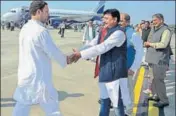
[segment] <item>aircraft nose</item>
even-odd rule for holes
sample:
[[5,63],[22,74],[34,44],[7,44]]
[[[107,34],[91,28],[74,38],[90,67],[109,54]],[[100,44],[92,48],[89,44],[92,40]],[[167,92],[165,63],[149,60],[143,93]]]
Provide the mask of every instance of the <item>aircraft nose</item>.
[[11,13],[4,13],[6,14],[2,15],[2,20],[7,20],[13,18],[13,14]]

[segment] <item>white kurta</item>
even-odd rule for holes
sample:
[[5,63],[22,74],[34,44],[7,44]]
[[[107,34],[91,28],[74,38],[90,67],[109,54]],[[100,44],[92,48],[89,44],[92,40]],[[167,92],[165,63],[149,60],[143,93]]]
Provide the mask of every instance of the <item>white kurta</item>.
[[131,42],[133,43],[135,51],[136,51],[135,58],[133,63],[131,67],[129,68],[135,72],[139,69],[142,62],[142,61],[144,54],[143,42],[140,36],[140,35],[135,32],[132,34]]
[[84,29],[83,37],[82,41],[85,42],[85,45],[89,44],[90,42],[93,38],[93,27],[89,26],[87,27],[86,25]]
[[80,52],[81,53],[81,57],[84,59],[90,59],[91,57],[95,57],[104,53],[105,53],[115,47],[120,47],[125,41],[125,36],[124,32],[123,32],[119,30],[116,31],[111,35],[103,42],[102,43],[97,45],[98,37],[98,35],[87,45],[91,46],[93,46]]
[[[95,57],[104,53],[110,50],[115,47],[120,47],[125,41],[125,33],[119,30],[117,30],[111,35],[103,42],[102,43],[97,45],[98,38],[98,34],[89,44],[90,48],[80,51],[82,59],[90,59],[91,57]],[[103,99],[110,98],[112,102],[114,107],[116,107],[118,106],[119,92],[120,79],[118,80],[114,80],[116,81],[105,83],[107,82],[100,82],[99,84],[100,94],[100,98]]]
[[[102,43],[97,45],[98,38],[98,34],[87,46],[93,46],[89,48],[81,51],[81,57],[84,59],[89,59],[92,57],[94,57],[102,54],[110,50],[115,47],[119,47],[123,44],[125,40],[125,35],[123,31],[117,30],[103,42]],[[106,98],[110,98],[112,102],[114,107],[117,107],[118,105],[119,87],[120,85],[122,96],[122,97],[124,104],[126,107],[130,105],[132,102],[129,93],[127,78],[123,78],[112,82],[106,83],[99,83],[100,93],[100,98],[104,99]],[[142,41],[139,36],[138,36],[134,33],[131,40],[134,44],[134,47],[136,51],[134,62],[132,65],[131,69],[134,71],[136,71],[140,66],[142,60],[143,52],[143,48],[141,43]]]
[[54,87],[52,81],[52,73],[51,58],[55,59],[63,68],[67,65],[66,57],[56,46],[52,41],[52,39],[48,31],[43,25],[41,22],[34,20],[30,20],[25,24],[21,30],[19,37],[19,56],[18,77],[18,82],[17,87],[14,94],[14,99],[21,103],[26,104],[35,104],[39,103],[46,102],[50,99],[52,99],[58,101],[58,95],[57,91]]

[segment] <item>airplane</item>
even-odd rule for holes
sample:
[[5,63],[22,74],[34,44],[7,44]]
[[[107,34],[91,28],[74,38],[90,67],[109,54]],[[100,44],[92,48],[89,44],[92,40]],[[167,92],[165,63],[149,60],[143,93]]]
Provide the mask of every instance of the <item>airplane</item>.
[[[55,27],[53,28],[57,28],[61,22],[66,21],[67,24],[80,23],[85,22],[91,19],[96,20],[101,20],[101,16],[104,11],[105,3],[105,1],[99,1],[99,2],[96,8],[91,11],[82,11],[74,10],[56,9],[49,9],[49,18],[48,23],[49,25]],[[7,13],[3,14],[1,18],[1,22],[7,23],[13,21],[17,26],[21,28],[30,18],[29,7],[25,6],[24,6],[17,8],[13,8],[8,11]]]
[[23,6],[18,8],[13,8],[9,10],[9,11],[2,15],[1,19],[1,23],[2,22],[6,24],[9,22],[13,21],[14,22],[16,27],[20,27],[26,23],[30,18],[29,7]]
[[91,11],[83,11],[73,10],[57,9],[50,9],[49,12],[49,24],[52,25],[59,25],[62,21],[66,21],[66,22],[71,24],[74,23],[79,23],[86,22],[91,19],[94,20],[101,20],[102,13],[104,12],[105,2],[106,1],[99,1],[99,2],[96,8],[95,8]]

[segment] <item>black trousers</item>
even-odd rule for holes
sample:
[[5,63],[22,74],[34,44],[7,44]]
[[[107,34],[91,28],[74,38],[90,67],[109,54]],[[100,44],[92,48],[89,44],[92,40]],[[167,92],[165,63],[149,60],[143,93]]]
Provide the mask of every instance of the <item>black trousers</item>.
[[14,31],[14,26],[11,26],[10,30],[13,31]]
[[61,28],[61,37],[64,37],[64,33],[65,29],[63,28]]

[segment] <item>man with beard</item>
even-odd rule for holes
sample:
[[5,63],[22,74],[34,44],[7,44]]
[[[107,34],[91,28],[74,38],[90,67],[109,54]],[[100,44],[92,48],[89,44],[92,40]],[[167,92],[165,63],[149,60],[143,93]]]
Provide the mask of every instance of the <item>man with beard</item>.
[[30,109],[31,105],[35,104],[39,104],[45,112],[46,116],[61,116],[61,111],[60,113],[59,106],[58,95],[57,91],[54,87],[52,81],[51,58],[55,59],[62,67],[65,67],[69,62],[68,57],[61,52],[52,41],[52,39],[48,31],[44,26],[44,23],[46,23],[48,19],[48,12],[49,14],[48,6],[46,2],[39,0],[41,1],[33,1],[30,5],[30,11],[31,17],[32,19],[30,20],[23,26],[19,35],[19,55],[18,78],[18,82],[17,87],[14,94],[14,98],[17,102],[14,108],[13,115],[14,116],[29,116]]

